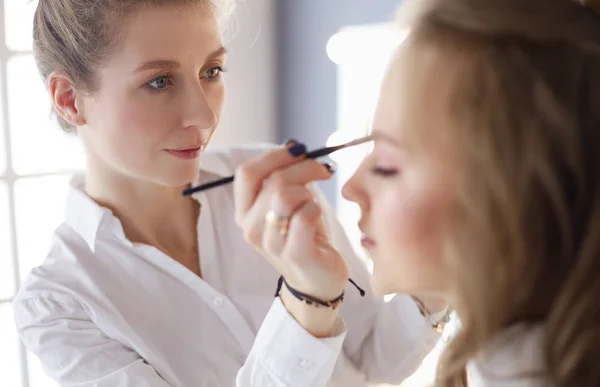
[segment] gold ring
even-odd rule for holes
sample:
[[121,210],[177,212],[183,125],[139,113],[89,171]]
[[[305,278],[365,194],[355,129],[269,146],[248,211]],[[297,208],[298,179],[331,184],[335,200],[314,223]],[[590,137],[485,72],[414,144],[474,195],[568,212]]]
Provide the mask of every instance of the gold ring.
[[266,223],[276,228],[281,236],[286,236],[287,232],[288,232],[290,219],[289,217],[281,215],[272,210],[269,210],[266,215],[265,220]]

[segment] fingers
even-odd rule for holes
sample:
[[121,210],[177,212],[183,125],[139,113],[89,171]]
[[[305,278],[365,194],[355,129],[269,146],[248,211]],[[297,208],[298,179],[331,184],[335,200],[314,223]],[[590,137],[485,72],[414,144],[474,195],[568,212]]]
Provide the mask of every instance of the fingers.
[[323,300],[330,300],[339,296],[342,292],[348,277],[348,270],[344,261],[337,250],[332,246],[325,235],[320,233],[323,224],[322,211],[318,204],[313,201],[309,201],[302,205],[291,217],[286,240],[282,252],[278,257],[281,261],[281,266],[285,268],[279,270],[293,288],[305,294],[309,294]]
[[299,162],[285,168],[280,169],[272,173],[269,177],[266,182],[269,186],[273,186],[279,188],[291,185],[305,185],[314,181],[325,180],[331,178],[333,171],[333,167],[328,164],[324,164],[311,159]]
[[[313,181],[329,179],[333,174],[333,168],[311,159],[294,158],[287,148],[268,152],[243,164],[236,172],[234,191],[236,211],[236,221],[243,230],[246,241],[262,253],[279,272],[302,289],[326,296],[339,291],[339,283],[344,277],[345,264],[335,249],[329,244],[321,214],[321,210],[307,185]],[[332,272],[340,281],[329,281]]]
[[[308,198],[299,204],[295,202],[296,209],[291,212],[287,209],[273,210],[270,214],[282,221],[271,222],[268,217],[265,223],[265,227],[262,245],[262,250],[270,261],[280,273],[289,278],[286,274],[291,271],[297,274],[315,263],[311,258],[319,247],[316,235],[321,219],[321,211],[319,207],[312,199]],[[289,279],[293,282],[293,276]]]
[[[294,160],[287,150],[273,151],[244,163],[237,171],[234,186],[234,194],[236,217],[236,222],[240,225],[245,223],[244,219],[248,211],[255,206],[261,192],[272,190],[280,190],[287,186],[296,185],[305,185],[313,181],[329,179],[333,173],[333,168],[327,164],[322,164],[312,159],[302,161]],[[263,208],[263,216],[268,208]]]
[[[313,200],[312,194],[307,188],[300,186],[291,186],[283,189],[273,196],[270,207],[270,211],[289,220],[295,212],[299,210],[304,204]],[[278,257],[281,253],[286,240],[287,226],[285,230],[266,221],[262,238],[262,247],[266,253]]]
[[294,251],[302,251],[306,250],[306,246],[311,246],[315,244],[315,237],[321,225],[322,220],[321,215],[321,208],[312,200],[303,203],[297,211],[293,215],[290,220],[287,236],[287,242],[285,248],[285,250],[291,254],[285,254],[288,256],[295,256]]
[[242,164],[235,172],[234,191],[234,199],[236,211],[236,221],[238,215],[247,211],[255,200],[262,187],[263,181],[275,171],[297,162],[299,157],[302,157],[306,151],[305,145],[293,143],[283,149],[277,149],[266,152]]

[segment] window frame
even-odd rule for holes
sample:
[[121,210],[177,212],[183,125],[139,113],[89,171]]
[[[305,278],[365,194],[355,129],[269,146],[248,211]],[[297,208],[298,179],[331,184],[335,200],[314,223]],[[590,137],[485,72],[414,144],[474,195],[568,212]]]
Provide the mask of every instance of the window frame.
[[[61,175],[70,175],[77,170],[63,170],[21,174],[16,173],[14,169],[10,119],[8,80],[8,63],[11,59],[23,56],[32,55],[32,49],[24,50],[11,50],[7,45],[6,0],[0,0],[0,7],[0,135],[3,141],[5,170],[0,172],[0,181],[6,184],[7,204],[8,208],[7,221],[10,232],[9,242],[12,248],[10,250],[11,256],[7,258],[12,260],[12,273],[14,284],[12,295],[7,298],[0,298],[0,306],[10,306],[21,284],[21,266],[19,258],[15,186],[20,179]],[[20,367],[21,387],[31,387],[30,377],[31,361],[21,339],[18,343],[18,355]],[[0,257],[2,260],[8,257]]]

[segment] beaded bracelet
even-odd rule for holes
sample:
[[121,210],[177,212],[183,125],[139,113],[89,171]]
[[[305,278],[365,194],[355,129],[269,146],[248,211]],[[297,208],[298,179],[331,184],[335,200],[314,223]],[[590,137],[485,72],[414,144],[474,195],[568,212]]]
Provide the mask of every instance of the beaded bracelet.
[[[279,296],[283,284],[285,284],[287,289],[294,297],[303,302],[309,305],[313,305],[316,307],[326,307],[335,310],[340,306],[344,299],[345,291],[339,296],[331,300],[325,301],[300,292],[292,288],[285,280],[283,276],[280,276],[278,282],[276,293],[275,292],[275,297]],[[367,293],[362,289],[351,279],[349,280],[358,290],[362,297]]]
[[421,314],[426,318],[431,325],[433,329],[437,331],[438,333],[442,333],[446,324],[450,321],[451,312],[453,311],[448,307],[445,308],[443,317],[437,321],[432,321],[431,318],[432,313],[428,309],[425,305],[419,298],[415,296],[411,296],[411,297],[417,305]]

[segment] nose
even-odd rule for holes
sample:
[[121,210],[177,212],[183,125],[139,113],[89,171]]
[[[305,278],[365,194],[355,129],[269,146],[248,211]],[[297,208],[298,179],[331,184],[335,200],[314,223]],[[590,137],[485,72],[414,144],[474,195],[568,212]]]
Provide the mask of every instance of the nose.
[[214,97],[214,92],[205,90],[200,83],[190,88],[191,90],[186,95],[186,100],[184,114],[183,127],[187,128],[202,129],[212,129],[217,125],[218,119],[217,110],[214,108],[218,101],[213,101]]
[[349,180],[344,185],[342,189],[342,195],[345,199],[356,203],[360,206],[363,211],[367,209],[368,201],[366,192],[364,188],[364,180],[361,171],[360,167]]

